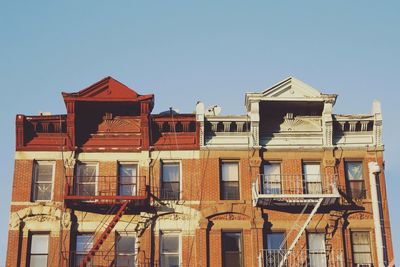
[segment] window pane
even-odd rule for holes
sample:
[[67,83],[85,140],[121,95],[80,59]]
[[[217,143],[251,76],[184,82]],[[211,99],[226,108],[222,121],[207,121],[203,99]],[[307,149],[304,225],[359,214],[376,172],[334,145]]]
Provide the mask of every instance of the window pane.
[[124,236],[118,235],[117,240],[117,254],[126,253],[135,253],[135,237],[131,236]]
[[163,181],[170,182],[179,182],[179,163],[165,163],[161,166],[163,167],[162,172],[162,177]]
[[96,194],[96,189],[95,191],[96,185],[94,184],[79,184],[79,187],[78,194],[82,196],[95,196]]
[[162,249],[162,253],[179,253],[179,238],[178,236],[168,235],[162,235],[162,245],[161,243]]
[[346,173],[348,181],[349,180],[363,180],[362,171],[362,162],[346,162],[345,165]]
[[179,267],[179,255],[162,255],[161,262],[162,267]]
[[120,164],[119,167],[119,173],[121,177],[128,176],[136,176],[137,174],[137,166],[133,164]]
[[309,233],[308,236],[309,254],[310,266],[321,267],[326,266],[326,262],[325,241],[325,235],[321,233]]
[[37,168],[36,173],[36,181],[44,181],[51,182],[53,177],[53,164],[51,163],[47,163],[37,162],[36,167]]
[[135,255],[118,255],[116,259],[116,267],[134,267],[135,265]]
[[178,200],[180,196],[180,183],[178,182],[163,182],[162,187],[161,198],[164,199],[169,200],[167,199],[174,200]]
[[231,182],[227,182],[223,181],[222,183],[221,181],[221,199],[226,200],[236,200],[240,199],[239,188],[239,183],[236,181]]
[[222,162],[221,170],[222,180],[223,181],[239,181],[239,164],[236,162]]
[[372,262],[371,256],[370,239],[369,232],[366,232],[359,231],[355,232],[352,232],[351,235],[353,255],[353,260],[355,264],[363,264],[363,263],[367,264]]
[[[84,177],[80,179],[83,181],[91,181],[95,180],[92,178],[96,176],[97,165],[80,164],[78,168],[78,176],[82,177]],[[87,179],[89,180],[86,180]]]
[[31,238],[31,254],[47,254],[48,252],[49,235],[42,235],[38,234],[40,235],[32,235]]
[[[267,248],[270,249],[280,249],[285,248],[285,244],[283,244],[283,242],[285,238],[285,234],[283,233],[269,233],[271,234],[267,234]],[[282,244],[282,248],[281,246]]]
[[93,244],[93,240],[92,235],[79,235],[77,236],[76,245],[76,251],[79,252],[87,252],[91,249]]
[[48,256],[46,255],[31,255],[30,260],[30,267],[47,267],[47,260]]
[[320,168],[320,164],[318,163],[306,163],[303,165],[304,179],[308,182],[320,182],[321,180]]
[[269,163],[264,165],[264,175],[271,177],[271,180],[276,181],[280,181],[280,177],[281,173],[280,164],[278,163]]
[[53,183],[35,183],[34,185],[33,183],[34,189],[34,200],[51,200],[52,184]]
[[226,267],[234,267],[238,266],[238,267],[242,266],[242,252],[241,233],[239,232],[223,232],[222,235],[222,244],[223,262],[223,266]]

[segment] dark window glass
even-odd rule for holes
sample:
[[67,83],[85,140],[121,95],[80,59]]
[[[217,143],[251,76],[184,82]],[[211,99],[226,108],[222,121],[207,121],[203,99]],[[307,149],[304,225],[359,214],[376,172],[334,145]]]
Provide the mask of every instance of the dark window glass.
[[362,162],[346,162],[345,164],[346,176],[348,183],[348,193],[351,198],[358,199],[363,199],[366,197],[365,190],[365,186],[363,177],[363,173]]
[[29,260],[30,258],[29,265],[31,267],[43,267],[47,266],[48,258],[48,251],[49,235],[47,234],[32,234],[30,240],[30,253]]
[[46,201],[51,200],[52,189],[53,185],[53,176],[54,162],[44,161],[37,161],[34,165],[33,189],[33,201]]
[[223,267],[241,267],[243,266],[242,259],[242,236],[240,232],[223,232],[222,235],[222,247]]
[[[274,232],[276,233],[271,233],[267,234],[267,249],[264,253],[264,265],[267,266],[279,266],[279,265],[284,258],[285,252],[286,252],[285,247],[285,234],[281,232]],[[281,266],[287,266],[287,262],[286,262]]]
[[370,241],[370,237],[369,232],[365,231],[355,231],[351,233],[352,248],[353,254],[353,260],[354,264],[371,264],[372,262],[371,252]]
[[222,162],[221,165],[221,199],[224,200],[239,200],[240,198],[239,187],[239,166],[238,162]]
[[180,164],[178,163],[163,163],[162,166],[162,177],[161,194],[161,198],[165,200],[176,200],[180,199]]

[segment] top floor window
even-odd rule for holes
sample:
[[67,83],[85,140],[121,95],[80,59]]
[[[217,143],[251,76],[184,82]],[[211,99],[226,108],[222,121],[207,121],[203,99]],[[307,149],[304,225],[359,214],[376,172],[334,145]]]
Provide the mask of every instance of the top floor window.
[[180,166],[179,162],[163,162],[162,165],[162,170],[161,193],[161,198],[165,200],[178,200],[180,197]]
[[306,194],[321,194],[322,192],[322,186],[320,168],[320,164],[318,163],[303,163],[303,168],[304,186],[304,190]]
[[355,161],[353,162],[346,162],[345,165],[346,176],[348,184],[348,193],[352,198],[359,199],[363,199],[366,197],[365,192],[365,186],[364,182],[363,173],[362,163],[361,161],[357,162]]
[[95,163],[80,163],[77,167],[77,173],[75,181],[76,185],[77,194],[80,196],[94,196],[96,195],[97,179],[97,164]]
[[119,164],[119,195],[124,196],[132,196],[137,195],[138,184],[137,183],[137,165],[135,164],[127,164],[123,163],[125,164]]
[[222,161],[221,164],[221,177],[220,186],[221,192],[220,190],[221,195],[220,196],[221,200],[239,200],[240,198],[239,181],[239,164],[238,162],[228,161]]
[[264,172],[262,184],[263,192],[265,194],[281,194],[281,168],[280,163],[267,163],[265,164],[264,165]]
[[33,190],[32,201],[50,201],[52,198],[53,183],[54,173],[54,162],[50,161],[37,161],[34,163],[33,184]]

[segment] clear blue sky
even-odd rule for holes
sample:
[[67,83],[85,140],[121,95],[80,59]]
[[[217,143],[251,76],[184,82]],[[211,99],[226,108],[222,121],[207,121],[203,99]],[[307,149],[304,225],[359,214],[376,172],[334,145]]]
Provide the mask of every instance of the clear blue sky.
[[49,111],[54,114],[66,112],[60,91],[75,92],[109,75],[142,93],[156,93],[156,113],[172,106],[184,112],[193,112],[196,100],[202,100],[207,104],[220,104],[225,114],[244,113],[244,92],[259,91],[290,75],[294,76],[325,92],[340,94],[334,112],[339,113],[370,113],[373,98],[382,100],[384,124],[384,140],[386,147],[386,174],[395,251],[400,252],[400,211],[396,207],[400,201],[399,127],[400,31],[399,1],[205,1],[87,1],[3,1],[0,7],[0,31],[1,123],[3,128],[0,141],[1,149],[0,228],[0,267],[5,261],[8,216],[11,194],[15,137],[15,113],[36,114],[41,111]]

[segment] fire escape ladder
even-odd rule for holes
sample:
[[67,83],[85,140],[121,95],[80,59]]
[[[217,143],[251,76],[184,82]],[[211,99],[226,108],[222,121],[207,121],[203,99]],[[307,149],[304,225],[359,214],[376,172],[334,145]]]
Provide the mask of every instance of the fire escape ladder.
[[[293,250],[298,241],[304,232],[306,228],[311,221],[313,217],[317,211],[323,201],[323,198],[319,198],[311,212],[299,231],[297,235],[291,244],[281,261],[279,265],[279,267],[285,266],[284,265],[285,263],[290,254]],[[299,216],[300,217],[302,214],[299,215]]]
[[108,237],[112,231],[113,229],[121,218],[125,211],[129,203],[129,200],[125,200],[127,201],[124,201],[115,215],[101,235],[98,237],[95,243],[87,254],[83,259],[81,264],[78,266],[82,267],[86,267],[86,266],[92,259],[100,248],[101,246]]

